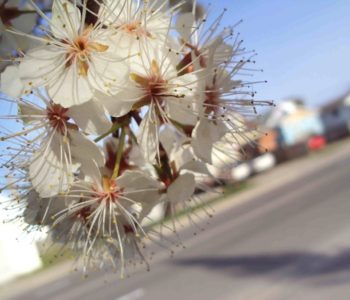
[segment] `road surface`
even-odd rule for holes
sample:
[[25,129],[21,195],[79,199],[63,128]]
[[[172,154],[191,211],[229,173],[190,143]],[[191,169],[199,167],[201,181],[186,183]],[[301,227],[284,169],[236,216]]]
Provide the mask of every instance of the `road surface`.
[[93,274],[90,278],[83,280],[76,274],[65,275],[40,287],[8,299],[41,299],[128,300],[142,299],[163,300],[195,299],[206,300],[276,300],[283,299],[314,300],[350,299],[350,143],[346,142],[334,150],[328,150],[311,158],[306,158],[276,169],[258,179],[261,185],[270,185],[265,191],[261,187],[240,202],[231,205],[227,200],[223,208],[218,211],[205,231],[196,236],[192,234],[192,229],[185,229],[182,234],[186,249],[177,252],[174,258],[169,258],[166,253],[160,253],[151,264],[151,272],[140,271],[127,280],[120,280],[114,275]]

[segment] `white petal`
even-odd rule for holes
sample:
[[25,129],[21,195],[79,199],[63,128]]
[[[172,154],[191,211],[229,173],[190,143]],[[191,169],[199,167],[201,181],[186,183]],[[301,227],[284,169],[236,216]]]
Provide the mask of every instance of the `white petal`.
[[29,168],[29,177],[35,190],[39,193],[40,197],[45,198],[55,196],[63,192],[67,191],[72,183],[74,178],[73,174],[74,170],[74,166],[66,163],[67,160],[65,156],[66,152],[61,153],[60,149],[61,145],[61,137],[56,134],[49,146],[45,149],[36,153],[32,162]]
[[41,200],[38,193],[34,190],[31,190],[27,195],[25,199],[26,203],[26,207],[23,213],[24,219],[24,220],[27,224],[36,225],[38,224],[38,221],[37,216],[41,206],[40,205],[40,200]]
[[72,156],[77,162],[83,162],[87,159],[95,161],[98,166],[102,167],[105,163],[105,158],[102,149],[99,148],[97,144],[92,141],[80,132],[76,130],[69,130],[69,134],[70,144]]
[[94,160],[90,159],[89,155],[84,155],[86,156],[80,156],[79,159],[80,166],[80,170],[82,177],[83,178],[84,178],[86,182],[93,182],[97,184],[97,186],[100,186],[101,184],[102,179],[101,170],[100,168]]
[[192,13],[185,13],[178,16],[176,24],[176,28],[179,33],[181,37],[185,42],[189,42],[193,37],[192,33],[195,29],[194,30],[195,19]]
[[130,163],[136,165],[141,169],[144,169],[148,167],[146,165],[147,163],[141,152],[141,150],[135,141],[132,145],[131,151],[129,152],[128,157]]
[[170,119],[185,125],[194,125],[197,123],[197,119],[198,119],[195,111],[198,110],[194,107],[193,102],[193,98],[191,97],[187,97],[185,98],[172,98],[167,99],[166,106],[166,111]]
[[182,166],[181,170],[185,170],[197,173],[208,175],[210,176],[211,174],[206,164],[203,162],[197,160],[195,161],[191,161]]
[[64,61],[65,59],[63,54],[57,51],[57,47],[51,46],[44,47],[46,48],[41,47],[35,48],[27,52],[24,58],[21,62],[19,66],[19,74],[22,80],[37,82],[40,84],[47,80],[49,78],[51,78],[53,73],[58,74],[59,71],[64,69]]
[[52,8],[51,31],[56,38],[63,39],[68,39],[73,40],[79,30],[81,21],[81,17],[79,9],[75,5],[70,2],[66,0],[54,0]]
[[187,74],[177,78],[172,84],[178,86],[172,90],[174,94],[178,95],[178,97],[168,97],[166,100],[166,110],[170,118],[180,123],[190,125],[195,125],[197,121],[198,112],[199,108],[199,101],[196,96],[196,92],[198,88],[198,76],[191,74]]
[[[103,20],[104,24],[109,25],[121,25],[125,24],[126,23],[123,23],[128,21],[128,17],[130,12],[135,12],[137,8],[136,3],[133,1],[120,1],[110,0],[106,0],[102,2],[101,8],[99,12],[101,20]],[[110,12],[112,11],[113,13]]]
[[89,63],[88,76],[89,83],[97,90],[107,94],[111,95],[116,93],[116,89],[121,86],[127,81],[128,77],[129,69],[127,64],[113,54],[107,53],[92,53],[90,58],[91,62]]
[[[37,23],[37,15],[33,13],[29,14],[21,14],[20,16],[13,19],[11,21],[12,26],[21,32],[30,33],[32,32]],[[13,7],[17,7],[21,10],[31,10],[32,8],[27,2],[25,5],[21,5],[21,3],[16,3],[18,4],[14,4],[10,5]],[[11,2],[10,0],[8,3]]]
[[212,148],[214,143],[218,141],[223,137],[227,130],[227,128],[220,122],[215,122],[202,118],[195,128],[193,132],[192,146],[195,153],[198,158],[208,163],[212,163]]
[[183,145],[177,149],[175,149],[172,153],[170,157],[172,162],[174,160],[177,170],[179,170],[185,165],[190,162],[195,160],[191,145],[186,144],[188,145]]
[[66,208],[65,203],[62,198],[40,198],[39,194],[36,191],[32,190],[27,196],[25,200],[27,203],[26,207],[23,213],[25,223],[32,225],[47,225],[52,224],[54,215],[60,212]]
[[162,186],[162,184],[158,181],[153,178],[147,173],[143,171],[135,170],[126,170],[121,176],[117,178],[117,182],[118,186],[135,191],[145,189],[156,189],[158,193],[158,191]]
[[[12,57],[12,51],[15,50],[19,49],[24,50],[28,49],[28,45],[30,44],[30,39],[17,35],[4,31],[7,29],[5,25],[0,21],[0,50],[1,56],[2,58],[7,57],[9,58]],[[26,30],[22,30],[18,27],[16,25],[18,19],[22,19],[23,15],[11,21],[13,27],[20,31],[24,31],[27,32]],[[30,31],[32,31],[33,27],[32,28],[31,26]],[[11,62],[5,62],[5,63],[9,64]],[[28,26],[27,29],[28,31]]]
[[220,52],[216,52],[219,47],[224,43],[223,37],[219,35],[214,38],[206,47],[207,57],[207,61],[206,61],[208,70],[211,70],[215,68],[219,65],[224,63],[224,61],[231,57],[227,56],[221,57],[221,50]]
[[168,201],[169,201],[174,204],[186,201],[194,194],[195,188],[195,178],[193,174],[185,173],[187,174],[180,175],[169,187],[167,191],[167,195]]
[[65,68],[61,75],[57,79],[55,82],[51,83],[48,87],[48,92],[50,96],[54,102],[63,106],[64,107],[69,107],[82,104],[92,99],[93,94],[93,90],[88,81],[86,76],[80,76],[76,64],[72,64],[69,68]]
[[23,94],[24,86],[24,85],[20,79],[19,75],[19,71],[17,66],[8,66],[5,70],[1,75],[1,91],[9,96],[16,98],[17,98]]
[[218,75],[219,73],[218,80],[218,85],[220,88],[222,93],[229,93],[233,89],[238,87],[241,85],[241,81],[239,80],[232,80],[231,75],[225,70],[219,69]]
[[182,133],[175,128],[167,124],[164,125],[166,126],[162,126],[160,133],[160,140],[164,149],[169,157],[171,157],[172,153],[175,151],[185,143],[188,138]]
[[158,124],[159,122],[156,116],[154,119],[151,116],[151,109],[144,117],[140,125],[138,134],[137,139],[139,145],[146,160],[151,163],[155,163],[156,156],[159,142],[157,138]]
[[102,106],[94,101],[89,101],[80,105],[70,107],[68,111],[69,116],[73,119],[80,129],[87,133],[96,135],[100,135],[106,133],[112,127],[112,123],[110,119],[106,115],[104,110]]
[[136,202],[141,204],[142,207],[139,216],[140,220],[146,217],[154,207],[155,205],[159,204],[160,199],[162,196],[160,189],[164,188],[162,184],[153,178],[148,174],[144,172],[140,171],[125,171],[117,180],[117,185],[124,188],[123,193],[124,191],[125,196],[131,199]]
[[109,95],[99,92],[95,93],[96,100],[100,102],[112,116],[117,117],[123,116],[130,112],[133,106],[136,101],[140,100],[141,94],[140,90],[133,86],[132,88],[127,87],[120,92],[115,95]]
[[33,116],[40,116],[40,115],[44,116],[45,114],[45,112],[31,104],[27,103],[18,103],[18,108],[19,112],[18,113],[24,123],[29,123],[35,121],[39,120]]
[[205,163],[198,160],[194,155],[193,150],[191,145],[185,144],[187,145],[183,145],[179,148],[174,150],[170,156],[170,160],[175,162],[175,163],[177,170],[186,170],[197,173],[205,174],[209,174],[209,172],[207,168]]
[[214,64],[216,65],[220,65],[224,63],[234,55],[234,50],[232,46],[225,43],[222,41],[217,47],[216,49],[215,47],[213,52],[214,58]]

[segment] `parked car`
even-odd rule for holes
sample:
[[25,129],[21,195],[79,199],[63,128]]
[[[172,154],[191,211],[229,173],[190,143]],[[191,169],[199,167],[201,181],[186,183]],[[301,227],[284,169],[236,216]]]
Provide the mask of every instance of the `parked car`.
[[309,150],[313,151],[314,150],[319,150],[325,147],[326,145],[326,138],[324,136],[320,135],[318,135],[311,137],[308,141],[308,146]]
[[276,164],[276,160],[275,156],[271,153],[268,152],[255,158],[251,161],[252,169],[254,173],[260,173],[268,170],[273,168]]
[[250,163],[248,162],[243,162],[232,168],[231,175],[234,182],[239,182],[243,181],[252,175],[253,171]]

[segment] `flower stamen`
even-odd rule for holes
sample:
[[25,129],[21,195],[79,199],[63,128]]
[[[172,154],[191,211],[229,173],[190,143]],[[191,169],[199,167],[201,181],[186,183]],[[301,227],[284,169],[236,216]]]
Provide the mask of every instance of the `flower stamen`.
[[85,29],[83,33],[72,41],[62,41],[68,45],[68,50],[66,56],[67,57],[66,68],[68,68],[75,63],[78,65],[79,75],[83,76],[87,76],[89,68],[90,59],[92,52],[97,52],[102,53],[107,51],[110,46],[102,44],[95,42],[91,42],[89,38],[92,28],[90,25],[89,27]]
[[148,31],[143,28],[142,23],[139,21],[133,21],[135,22],[128,23],[121,26],[119,28],[128,34],[135,36],[138,38],[144,37],[151,38],[152,38],[152,36]]
[[115,203],[119,200],[122,190],[117,187],[116,182],[116,181],[106,176],[103,176],[102,181],[102,186],[103,190],[99,192],[98,201],[101,202],[104,200],[108,200],[110,202]]
[[67,114],[67,113],[69,109],[65,108],[58,104],[51,104],[51,105],[47,107],[46,111],[48,120],[50,121],[50,125],[58,132],[63,135],[66,133],[67,125],[68,125],[68,121],[70,118]]

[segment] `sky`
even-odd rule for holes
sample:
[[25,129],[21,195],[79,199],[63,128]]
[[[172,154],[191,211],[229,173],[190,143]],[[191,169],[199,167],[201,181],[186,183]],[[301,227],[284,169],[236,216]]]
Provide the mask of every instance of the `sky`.
[[328,102],[350,91],[350,0],[216,0],[209,10],[211,15],[219,14],[224,8],[228,9],[221,26],[233,25],[242,18],[243,22],[237,28],[241,35],[247,50],[254,50],[258,53],[256,67],[263,69],[263,73],[256,72],[253,79],[269,81],[267,83],[256,85],[257,99],[270,99],[276,102],[297,97],[304,99],[307,105],[316,107]]

